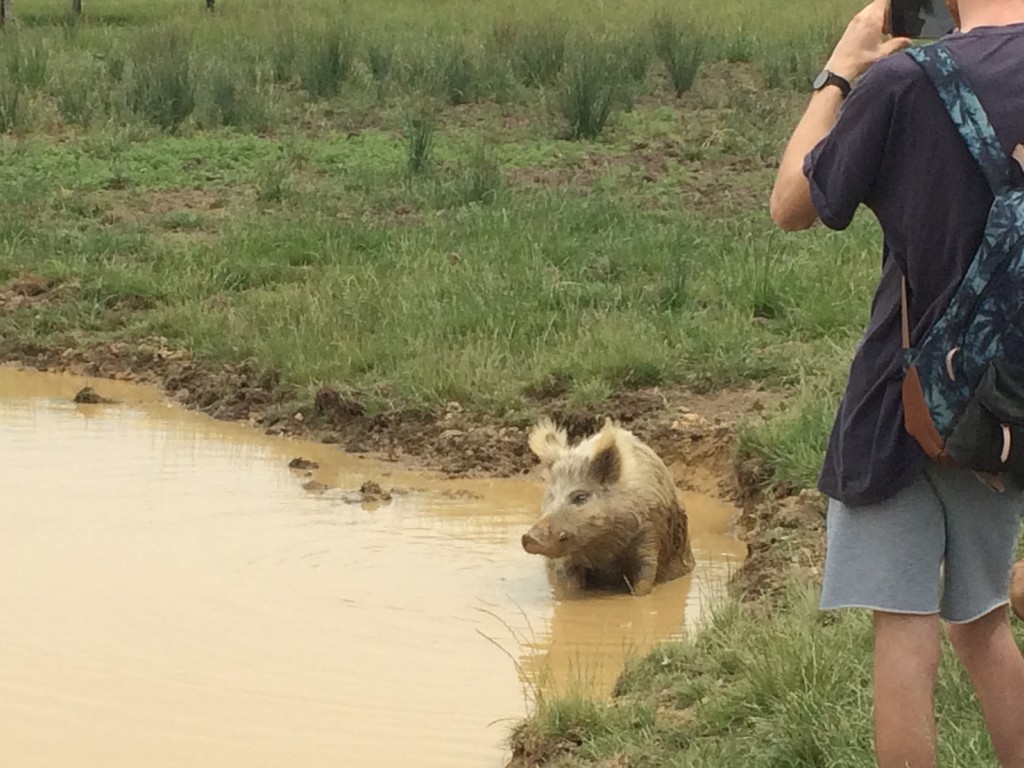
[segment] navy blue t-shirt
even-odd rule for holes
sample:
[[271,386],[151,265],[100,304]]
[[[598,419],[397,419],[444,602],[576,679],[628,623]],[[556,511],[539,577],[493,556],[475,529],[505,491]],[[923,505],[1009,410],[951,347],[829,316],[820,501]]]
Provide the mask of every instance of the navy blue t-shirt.
[[[875,64],[847,97],[833,129],[805,159],[804,172],[809,179],[812,201],[823,224],[834,229],[845,229],[862,203],[876,215],[884,236],[881,276],[872,305],[869,324],[852,362],[848,384],[835,421],[819,480],[821,491],[851,507],[881,502],[914,482],[929,460],[903,426],[900,284],[905,273],[909,284],[912,340],[916,342],[947,306],[980,244],[993,194],[950,119],[925,71],[906,54],[897,54]],[[1024,143],[1024,24],[1001,27],[985,27],[951,35],[944,40],[970,80],[1009,156],[1017,143]]]

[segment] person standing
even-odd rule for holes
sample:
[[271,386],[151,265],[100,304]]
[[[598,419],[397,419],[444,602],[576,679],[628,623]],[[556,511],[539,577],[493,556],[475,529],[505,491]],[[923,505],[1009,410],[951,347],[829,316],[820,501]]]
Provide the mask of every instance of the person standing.
[[[819,476],[819,487],[829,498],[826,563],[821,598],[822,609],[863,608],[873,612],[875,749],[879,768],[934,768],[937,758],[934,692],[941,653],[941,626],[969,674],[997,754],[1003,768],[1024,768],[1024,660],[1012,636],[1007,608],[1010,571],[1024,507],[1024,491],[1010,480],[1001,491],[982,483],[972,471],[931,462],[905,427],[901,391],[903,375],[903,289],[907,290],[907,334],[916,342],[941,315],[963,278],[981,243],[993,194],[924,69],[903,51],[911,41],[886,37],[888,0],[875,0],[853,18],[814,85],[815,92],[786,149],[771,196],[771,217],[784,231],[807,229],[819,220],[831,229],[845,229],[862,203],[876,216],[884,237],[884,257],[867,329],[855,354]],[[942,41],[977,94],[1009,158],[1024,134],[1024,0],[948,0],[959,29]]]

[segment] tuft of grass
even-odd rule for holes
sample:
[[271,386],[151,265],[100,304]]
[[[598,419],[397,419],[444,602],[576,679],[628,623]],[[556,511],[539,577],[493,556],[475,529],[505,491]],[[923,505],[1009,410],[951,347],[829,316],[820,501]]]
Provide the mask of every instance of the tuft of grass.
[[299,50],[298,35],[293,25],[284,24],[277,27],[267,53],[270,72],[272,80],[278,84],[287,84],[296,79],[298,70]]
[[448,103],[455,106],[467,103],[473,100],[472,90],[477,72],[473,62],[464,44],[458,40],[450,40],[437,43],[435,50],[435,57],[438,62],[441,90]]
[[27,42],[15,37],[14,42],[8,54],[8,72],[11,82],[19,84],[26,89],[41,90],[47,84],[49,71],[50,57],[49,50],[42,40]]
[[285,197],[288,190],[288,180],[292,170],[293,164],[290,158],[267,159],[258,170],[256,189],[258,201],[264,203],[280,203]]
[[837,39],[841,28],[833,23],[800,28],[789,32],[790,39],[785,41],[763,41],[754,60],[759,63],[769,87],[803,91],[820,68],[820,62],[827,57],[831,41]]
[[366,58],[378,100],[382,100],[387,92],[393,78],[396,52],[393,45],[387,45],[372,41],[367,48]]
[[658,56],[664,65],[675,94],[680,97],[692,88],[704,56],[704,47],[702,41],[694,35],[685,33],[672,17],[662,16],[654,21],[654,46]]
[[611,115],[620,90],[620,84],[602,51],[589,49],[579,53],[567,71],[562,87],[561,102],[562,114],[568,125],[570,139],[595,139],[603,132]]
[[617,59],[621,62],[620,66],[626,78],[636,84],[642,84],[646,81],[651,67],[652,51],[651,45],[646,38],[635,36],[621,41],[618,46]]
[[367,54],[367,61],[373,78],[375,82],[380,83],[386,82],[391,75],[395,54],[394,48],[372,43],[368,49]]
[[260,92],[249,74],[241,67],[225,61],[217,60],[211,62],[201,82],[202,98],[205,103],[205,117],[207,124],[226,126],[257,132],[265,130],[272,124],[270,96]]
[[550,85],[556,81],[565,66],[567,42],[567,30],[561,22],[547,22],[521,29],[515,39],[515,48],[514,69],[520,81],[529,87]]
[[219,122],[224,125],[239,125],[242,121],[243,109],[241,104],[239,84],[234,73],[229,71],[225,66],[216,67],[207,74],[207,82],[213,104],[216,108]]
[[195,107],[195,85],[192,66],[192,41],[185,32],[175,27],[167,27],[153,30],[143,35],[134,48],[132,58],[133,72],[129,100],[130,109],[140,117],[155,124],[165,131],[174,132],[189,118]]
[[127,57],[123,50],[117,47],[112,46],[98,55],[102,62],[107,79],[113,85],[119,85],[123,82],[125,74],[127,61]]
[[756,37],[745,28],[741,27],[733,32],[725,43],[722,53],[724,60],[729,63],[750,63],[754,58],[757,45]]
[[20,113],[19,109],[22,96],[22,90],[17,84],[9,82],[0,82],[0,133],[7,133],[13,131],[18,126]]
[[501,17],[494,22],[490,30],[490,34],[486,44],[488,48],[495,55],[502,56],[511,60],[516,54],[516,47],[520,31],[520,23],[516,20],[506,17]]
[[494,203],[504,185],[503,178],[497,160],[482,142],[473,152],[464,170],[456,183],[454,204],[460,206],[476,204],[487,205]]
[[435,119],[425,111],[419,111],[409,118],[406,143],[407,143],[406,168],[407,172],[410,177],[421,175],[428,170],[431,164],[436,123]]
[[308,47],[307,57],[302,73],[302,85],[312,99],[327,99],[338,95],[348,74],[351,64],[346,42],[341,32],[336,29],[328,29],[304,42]]

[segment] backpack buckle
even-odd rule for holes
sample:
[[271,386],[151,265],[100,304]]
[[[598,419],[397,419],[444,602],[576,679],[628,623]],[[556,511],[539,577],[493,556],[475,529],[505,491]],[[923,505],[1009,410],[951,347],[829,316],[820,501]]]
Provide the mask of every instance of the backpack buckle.
[[951,381],[955,381],[956,379],[955,371],[953,367],[954,358],[960,350],[960,347],[956,347],[949,351],[946,357],[946,367],[948,375]]

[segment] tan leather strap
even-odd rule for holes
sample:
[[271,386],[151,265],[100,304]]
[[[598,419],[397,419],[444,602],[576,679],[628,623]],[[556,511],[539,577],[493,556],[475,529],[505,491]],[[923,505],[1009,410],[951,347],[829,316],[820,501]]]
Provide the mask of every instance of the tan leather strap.
[[910,331],[909,312],[907,280],[905,276],[902,278],[901,291],[902,336],[903,349],[910,349]]

